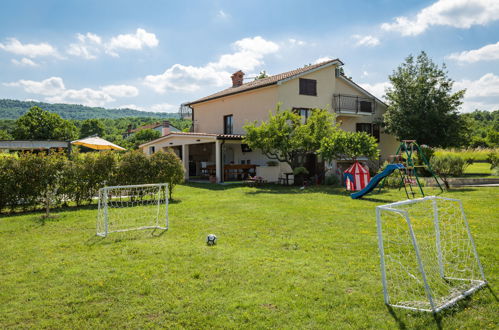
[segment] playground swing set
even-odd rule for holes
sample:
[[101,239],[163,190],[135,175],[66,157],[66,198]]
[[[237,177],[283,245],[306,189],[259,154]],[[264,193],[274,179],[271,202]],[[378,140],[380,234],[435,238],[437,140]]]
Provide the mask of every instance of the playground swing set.
[[[420,181],[420,173],[418,176],[418,169],[424,169],[434,178],[439,188],[443,193],[443,189],[437,177],[431,168],[428,160],[424,155],[420,147],[415,140],[402,140],[395,155],[390,156],[391,164],[387,165],[383,171],[372,178],[362,190],[352,193],[351,196],[354,199],[358,199],[371,192],[379,185],[378,193],[384,187],[387,177],[395,171],[399,173],[400,178],[399,191],[403,186],[408,199],[415,197],[416,193],[412,187],[417,185],[423,197],[426,196]],[[344,177],[348,180],[353,180],[353,177],[346,172]],[[416,157],[420,162],[416,163]]]

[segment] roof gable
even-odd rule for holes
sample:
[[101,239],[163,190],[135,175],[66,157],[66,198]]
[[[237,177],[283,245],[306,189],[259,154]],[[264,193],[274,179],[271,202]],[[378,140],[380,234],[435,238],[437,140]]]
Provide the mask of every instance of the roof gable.
[[296,78],[308,73],[336,64],[343,65],[343,64],[339,59],[335,59],[307,66],[301,68],[286,72],[271,76],[261,79],[249,82],[237,87],[231,87],[221,91],[202,98],[192,102],[187,103],[189,106],[222,97],[239,93],[280,83]]

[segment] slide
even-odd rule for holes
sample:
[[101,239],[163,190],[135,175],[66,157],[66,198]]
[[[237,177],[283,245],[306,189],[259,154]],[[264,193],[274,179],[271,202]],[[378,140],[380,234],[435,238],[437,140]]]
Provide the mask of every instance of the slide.
[[405,165],[401,164],[390,164],[380,173],[373,177],[365,188],[360,191],[351,194],[351,199],[356,199],[360,198],[369,193],[378,185],[381,180],[389,175],[394,171],[398,169],[403,169]]

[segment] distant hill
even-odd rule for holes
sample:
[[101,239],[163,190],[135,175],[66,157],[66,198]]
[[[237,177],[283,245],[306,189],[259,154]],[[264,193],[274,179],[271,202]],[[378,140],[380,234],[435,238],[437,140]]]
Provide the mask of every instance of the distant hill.
[[142,111],[125,108],[126,109],[107,109],[99,107],[91,107],[73,104],[54,104],[32,101],[24,101],[5,99],[0,99],[0,119],[16,119],[24,114],[33,106],[37,106],[45,110],[59,114],[63,118],[69,120],[82,120],[95,118],[104,119],[113,119],[129,117],[141,117],[164,118],[179,118],[179,113],[150,112]]

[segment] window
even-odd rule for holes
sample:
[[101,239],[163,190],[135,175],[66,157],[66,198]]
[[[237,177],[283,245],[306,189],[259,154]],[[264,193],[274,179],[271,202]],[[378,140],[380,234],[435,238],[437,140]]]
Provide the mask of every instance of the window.
[[233,115],[226,115],[228,116],[224,116],[224,134],[233,134]]
[[361,112],[365,112],[369,113],[373,112],[372,109],[372,102],[368,101],[359,101],[360,111]]
[[150,146],[149,149],[149,154],[154,154],[155,152],[155,146]]
[[376,138],[377,142],[381,141],[380,140],[380,134],[379,125],[375,124],[367,123],[357,123],[356,126],[356,131],[359,132],[365,132],[371,135]]
[[304,95],[318,96],[317,95],[317,82],[316,80],[308,79],[304,79],[300,78],[299,81],[299,94]]
[[300,115],[303,124],[305,124],[306,123],[308,119],[311,114],[311,109],[303,108],[293,108],[293,110],[296,114]]

